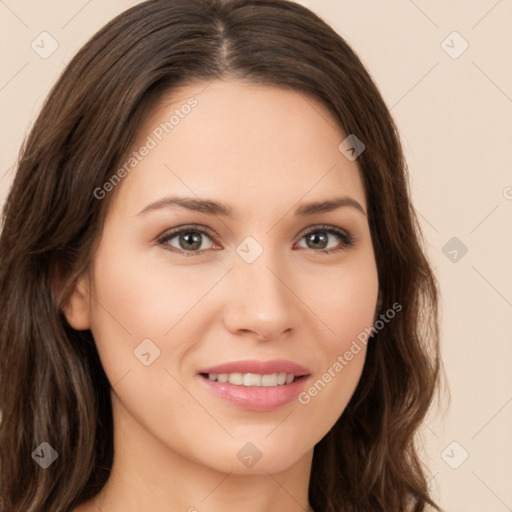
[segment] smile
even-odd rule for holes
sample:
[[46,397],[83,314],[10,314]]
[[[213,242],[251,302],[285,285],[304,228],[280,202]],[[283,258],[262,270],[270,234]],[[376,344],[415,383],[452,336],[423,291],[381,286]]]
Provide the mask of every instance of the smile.
[[229,362],[208,368],[201,369],[198,375],[202,384],[214,396],[238,408],[255,411],[271,411],[295,401],[298,394],[302,391],[310,377],[310,372],[307,368],[291,361],[281,359],[267,361],[249,360]]

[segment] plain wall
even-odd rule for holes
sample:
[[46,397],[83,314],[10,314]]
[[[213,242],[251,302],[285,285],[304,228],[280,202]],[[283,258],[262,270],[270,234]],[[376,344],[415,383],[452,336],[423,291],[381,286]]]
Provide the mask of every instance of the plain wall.
[[[301,2],[329,22],[357,52],[378,85],[398,125],[410,169],[413,200],[419,214],[430,257],[442,289],[442,351],[452,397],[451,406],[444,415],[431,413],[423,429],[424,458],[432,470],[431,484],[440,503],[449,512],[503,512],[512,510],[512,347],[511,338],[512,300],[512,65],[512,5],[511,1],[371,0],[313,0]],[[139,2],[126,0],[14,1],[0,2],[0,36],[3,65],[0,81],[0,200],[3,204],[11,182],[18,150],[49,89],[80,46],[114,15]],[[52,42],[43,32],[48,32],[59,46],[49,57],[43,58],[30,46],[38,44],[41,52],[50,50]]]

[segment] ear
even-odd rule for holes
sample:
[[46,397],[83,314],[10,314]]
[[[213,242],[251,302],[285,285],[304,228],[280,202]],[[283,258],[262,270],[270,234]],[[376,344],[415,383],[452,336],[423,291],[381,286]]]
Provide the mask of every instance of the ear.
[[90,310],[91,303],[88,284],[85,277],[80,277],[75,284],[71,293],[68,299],[63,306],[62,310],[70,326],[77,330],[84,330],[89,329],[91,324],[90,319]]

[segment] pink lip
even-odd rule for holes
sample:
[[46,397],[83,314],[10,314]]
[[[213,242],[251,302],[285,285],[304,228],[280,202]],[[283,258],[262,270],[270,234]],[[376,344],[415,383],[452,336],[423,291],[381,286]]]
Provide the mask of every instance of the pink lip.
[[249,373],[265,375],[264,374],[282,373],[293,374],[297,376],[302,376],[307,375],[310,373],[308,369],[291,361],[275,359],[277,360],[262,361],[254,360],[245,360],[226,363],[200,370],[198,373],[205,373],[203,374],[214,373],[218,374],[227,373]]
[[[278,408],[295,400],[308,381],[309,369],[290,361],[282,360],[261,361],[253,360],[246,360],[222,364],[200,370],[198,377],[205,386],[219,397],[230,402],[240,408],[255,411],[270,411]],[[281,373],[294,374],[298,378],[293,383],[269,387],[259,386],[249,386],[236,385],[209,380],[207,376],[203,375],[209,373],[243,373],[266,374]]]
[[219,397],[230,402],[240,408],[255,411],[271,411],[296,400],[298,395],[303,389],[309,379],[308,377],[303,377],[291,383],[273,387],[249,387],[227,383],[222,383],[210,380],[206,377],[198,376],[205,386]]

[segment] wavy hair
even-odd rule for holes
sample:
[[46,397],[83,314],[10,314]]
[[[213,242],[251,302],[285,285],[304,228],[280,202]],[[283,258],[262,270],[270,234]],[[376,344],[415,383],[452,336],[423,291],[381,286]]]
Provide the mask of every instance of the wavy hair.
[[[286,87],[324,103],[346,134],[355,134],[367,147],[357,160],[365,188],[369,222],[378,270],[381,313],[397,302],[403,307],[390,324],[370,339],[362,377],[346,409],[328,434],[315,445],[309,490],[310,503],[316,512],[423,512],[427,506],[440,510],[429,494],[427,476],[416,445],[416,436],[439,386],[442,365],[439,356],[438,285],[424,251],[420,228],[410,198],[407,169],[397,128],[373,80],[354,51],[326,22],[303,6],[286,0],[149,0],[122,13],[95,34],[76,54],[52,89],[21,150],[11,190],[4,205],[0,241],[0,409],[1,511],[6,512],[65,512],[95,496],[108,480],[113,460],[113,429],[109,382],[103,370],[91,332],[72,329],[61,311],[78,277],[88,269],[101,233],[111,193],[100,202],[93,191],[110,179],[130,147],[142,121],[161,96],[180,86],[230,77],[261,85]],[[30,456],[43,440],[58,448],[59,462],[43,470]]]

